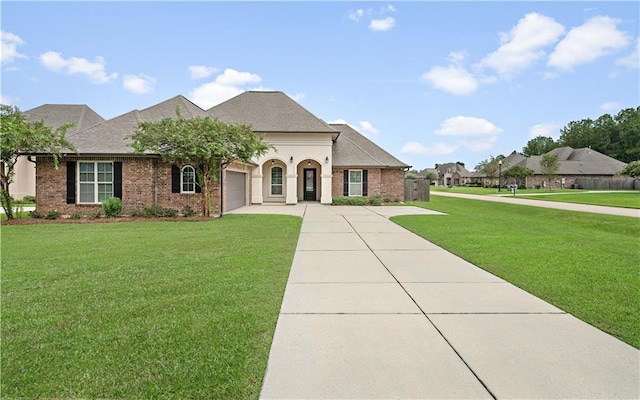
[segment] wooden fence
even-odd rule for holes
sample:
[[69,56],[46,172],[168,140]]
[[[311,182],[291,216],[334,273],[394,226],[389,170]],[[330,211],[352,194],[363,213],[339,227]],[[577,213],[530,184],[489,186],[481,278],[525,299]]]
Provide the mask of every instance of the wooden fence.
[[640,190],[640,179],[599,179],[577,178],[575,181],[575,186],[577,189],[596,190]]
[[404,186],[405,201],[421,201],[426,202],[430,201],[430,180],[426,179],[419,179],[416,178],[412,179],[405,179]]

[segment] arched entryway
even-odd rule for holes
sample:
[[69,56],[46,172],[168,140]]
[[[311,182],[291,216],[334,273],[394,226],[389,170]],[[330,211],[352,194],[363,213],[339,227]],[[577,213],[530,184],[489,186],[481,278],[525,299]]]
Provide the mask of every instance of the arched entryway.
[[321,177],[322,167],[317,161],[310,159],[305,159],[297,165],[297,188],[298,186],[297,195],[298,201],[320,201],[322,193]]

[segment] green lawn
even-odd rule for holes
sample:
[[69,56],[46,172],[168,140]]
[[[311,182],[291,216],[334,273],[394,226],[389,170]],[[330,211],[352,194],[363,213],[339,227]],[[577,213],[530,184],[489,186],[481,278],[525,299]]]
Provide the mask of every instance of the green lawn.
[[221,219],[203,222],[145,222],[3,226],[1,232],[2,267],[1,386],[2,398],[112,398],[241,399],[258,397],[273,335],[301,224],[301,218],[282,216],[258,216],[228,215]]
[[640,209],[640,191],[618,192],[580,192],[570,193],[553,193],[546,195],[537,195],[533,196],[519,195],[516,197],[545,201],[566,202],[573,203],[608,206]]
[[479,266],[640,349],[640,262],[640,224],[637,218],[593,214],[438,196],[432,196],[430,203],[412,203],[419,206],[447,213],[443,216],[397,216],[392,220],[440,246]]

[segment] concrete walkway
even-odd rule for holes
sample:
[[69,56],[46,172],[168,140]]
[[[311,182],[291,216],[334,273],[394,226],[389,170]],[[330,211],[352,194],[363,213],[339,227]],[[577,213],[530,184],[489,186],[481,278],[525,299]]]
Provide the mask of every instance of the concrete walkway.
[[632,347],[390,222],[387,217],[398,214],[427,214],[436,212],[414,207],[344,207],[313,205],[246,207],[234,212],[284,213],[303,216],[303,224],[273,341],[261,394],[262,399],[384,399],[559,398],[640,398],[640,352]]
[[431,195],[465,198],[470,199],[515,204],[574,211],[595,213],[633,217],[640,218],[640,210],[636,209],[617,207],[591,205],[572,203],[567,203],[550,201],[526,199],[510,196],[479,195],[459,193],[431,191]]

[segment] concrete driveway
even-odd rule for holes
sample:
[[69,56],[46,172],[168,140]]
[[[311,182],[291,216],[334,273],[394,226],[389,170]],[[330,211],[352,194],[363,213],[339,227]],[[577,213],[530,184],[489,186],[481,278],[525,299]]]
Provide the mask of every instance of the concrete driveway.
[[303,216],[303,223],[273,341],[261,394],[261,399],[358,399],[391,398],[421,399],[464,398],[532,399],[555,398],[640,398],[640,352],[634,348],[388,221],[390,215],[435,213],[416,207],[344,207],[313,205],[298,205],[284,208]]

